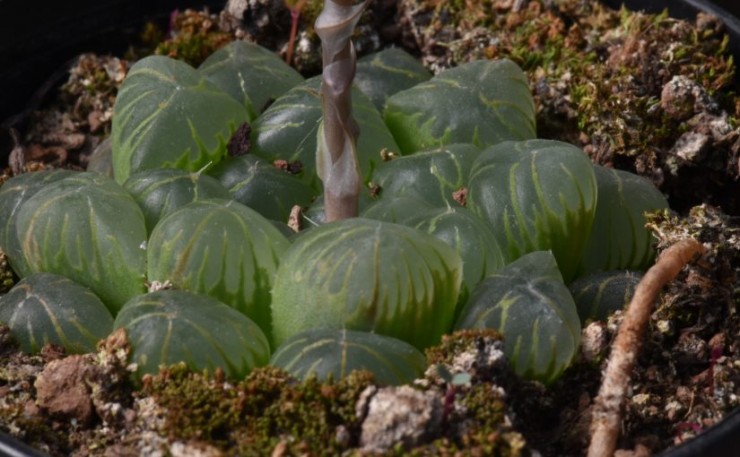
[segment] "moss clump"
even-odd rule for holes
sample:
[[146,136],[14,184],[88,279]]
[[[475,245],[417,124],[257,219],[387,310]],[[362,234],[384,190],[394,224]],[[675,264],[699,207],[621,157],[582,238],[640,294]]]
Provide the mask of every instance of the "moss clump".
[[232,41],[234,37],[230,34],[220,30],[216,18],[204,11],[197,11],[188,9],[182,12],[176,12],[171,21],[171,36],[157,46],[155,53],[164,55],[184,61],[195,67],[199,66],[204,60],[214,52]]
[[467,329],[463,330],[459,330],[451,334],[443,336],[440,344],[426,350],[427,363],[429,366],[439,364],[451,365],[455,356],[467,350],[481,346],[485,340],[501,340],[502,336],[498,331],[491,329]]
[[[236,384],[226,383],[221,375],[212,376],[188,372],[183,365],[176,365],[160,372],[157,376],[147,378],[144,384],[143,393],[151,396],[165,412],[165,431],[170,439],[187,440],[206,440],[230,454],[243,455],[269,455],[278,446],[285,447],[286,452],[296,454],[309,453],[313,455],[338,455],[356,442],[359,424],[355,414],[355,406],[360,394],[371,382],[371,375],[357,372],[338,382],[319,382],[314,379],[299,383],[282,370],[267,367],[255,370],[244,380]],[[340,425],[345,432],[337,433]]]

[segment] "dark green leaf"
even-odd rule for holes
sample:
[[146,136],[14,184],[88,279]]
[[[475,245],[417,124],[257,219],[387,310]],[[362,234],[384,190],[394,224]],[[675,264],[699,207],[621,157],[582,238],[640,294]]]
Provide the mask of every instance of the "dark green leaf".
[[456,329],[477,328],[489,328],[497,330],[504,336],[504,352],[518,375],[548,383],[554,381],[571,362],[578,350],[581,327],[575,304],[559,273],[555,259],[549,251],[537,251],[524,256],[487,277],[475,288],[456,325]]
[[288,65],[275,53],[258,45],[242,40],[237,40],[220,49],[207,58],[199,67],[198,71],[222,90],[244,105],[247,109],[251,119],[256,118],[264,109],[269,102],[275,100],[294,86],[302,82],[303,78],[298,72]]
[[489,224],[509,259],[514,259],[526,253],[541,250],[552,250],[566,282],[573,279],[590,231],[596,207],[597,194],[593,167],[588,157],[578,148],[567,143],[549,140],[531,140],[520,142],[506,142],[493,146],[482,152],[473,165],[467,196],[467,207]]
[[317,227],[298,237],[284,256],[275,278],[272,301],[274,341],[277,346],[299,332],[320,328],[330,328],[371,331],[403,340],[421,349],[436,343],[451,327],[462,277],[462,261],[453,249],[432,236],[404,226],[361,218],[350,218]]
[[609,271],[590,274],[576,279],[569,287],[577,307],[580,318],[583,324],[590,320],[606,321],[615,311],[624,309],[631,299],[638,284],[642,277],[642,273],[634,271]]
[[307,331],[294,336],[281,345],[273,354],[270,364],[285,370],[295,377],[304,380],[314,376],[323,381],[331,378],[336,381],[345,377],[355,370],[366,370],[373,373],[375,382],[382,385],[398,385],[410,383],[423,374],[425,367],[425,357],[418,349],[400,340],[378,334],[340,329],[321,329]]
[[108,336],[112,329],[113,317],[101,300],[89,289],[65,277],[48,273],[37,273],[24,278],[6,294],[0,298],[0,321],[8,326],[13,337],[19,344],[22,350],[29,353],[38,353],[45,344],[55,344],[63,347],[67,353],[85,353],[95,351],[97,342]]
[[431,73],[415,58],[400,48],[390,48],[370,54],[358,60],[354,82],[360,89],[366,95],[371,99],[378,110],[382,111],[388,97],[403,90],[408,89],[431,78]]
[[198,372],[208,370],[212,373],[219,367],[229,378],[243,379],[253,368],[267,364],[270,354],[267,338],[255,323],[239,312],[213,298],[176,290],[164,290],[135,297],[124,306],[115,320],[114,329],[125,328],[129,342],[132,347],[131,360],[137,364],[138,375],[158,373],[160,366],[183,362],[192,370]]
[[117,181],[122,183],[133,173],[141,170],[166,167],[197,171],[212,162],[217,163],[226,155],[226,145],[237,127],[248,120],[247,110],[238,102],[211,83],[189,65],[168,57],[155,55],[142,59],[132,66],[116,97],[111,134],[112,140],[114,174]]
[[384,114],[384,119],[399,146],[402,154],[409,154],[426,149],[454,143],[471,143],[482,148],[507,140],[523,140],[532,139],[536,137],[534,103],[530,93],[526,77],[520,68],[511,61],[505,59],[496,61],[475,61],[444,71],[428,81],[396,94],[388,98]]

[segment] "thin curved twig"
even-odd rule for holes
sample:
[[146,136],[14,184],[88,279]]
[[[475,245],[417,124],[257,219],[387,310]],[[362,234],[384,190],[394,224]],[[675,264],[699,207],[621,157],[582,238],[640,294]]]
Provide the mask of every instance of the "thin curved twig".
[[704,252],[703,246],[692,238],[679,241],[664,251],[653,266],[649,269],[638,285],[616,336],[599,393],[595,401],[591,426],[591,439],[587,457],[612,457],[615,451],[620,425],[624,399],[638,353],[658,294],[664,285],[675,278],[683,267],[696,257]]

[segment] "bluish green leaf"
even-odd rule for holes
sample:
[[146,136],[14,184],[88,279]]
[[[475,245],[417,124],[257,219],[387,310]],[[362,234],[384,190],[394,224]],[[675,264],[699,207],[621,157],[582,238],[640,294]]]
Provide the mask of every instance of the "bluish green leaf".
[[130,70],[119,91],[115,101],[111,134],[112,140],[114,176],[119,183],[123,183],[132,173],[142,170],[165,167],[197,171],[212,162],[217,164],[226,154],[226,145],[237,127],[248,120],[247,110],[241,104],[225,93],[187,64],[165,56],[149,56],[137,62]]
[[271,101],[273,101],[293,87],[303,81],[303,77],[273,52],[258,45],[242,40],[236,40],[215,52],[202,63],[198,71],[222,90],[244,105],[247,109],[251,119],[255,119]]
[[456,325],[456,329],[489,328],[499,331],[504,336],[504,350],[517,375],[549,383],[555,380],[571,362],[576,354],[580,343],[580,322],[573,299],[560,274],[554,257],[548,251],[538,251],[526,255],[490,275],[476,286]]
[[274,344],[279,345],[295,334],[311,329],[328,328],[371,331],[403,340],[421,349],[439,342],[442,335],[450,330],[462,277],[462,261],[453,249],[431,235],[400,225],[360,218],[352,218],[322,225],[298,237],[283,257],[275,277],[272,306]]
[[213,373],[219,367],[229,378],[242,379],[254,368],[265,365],[271,354],[266,336],[252,320],[230,307],[213,298],[177,290],[164,290],[136,296],[122,308],[113,325],[115,329],[125,328],[128,340],[132,348],[131,361],[137,364],[138,375],[158,373],[160,367],[183,362],[192,370],[198,372],[207,370]]
[[47,343],[62,346],[68,354],[94,352],[98,341],[108,336],[112,329],[113,319],[110,312],[99,298],[89,289],[63,276],[47,273],[37,273],[26,277],[18,283],[6,294],[0,298],[0,321],[8,326],[12,337],[17,341],[24,352],[37,354]]
[[418,151],[454,143],[471,143],[482,148],[507,140],[524,140],[536,138],[535,108],[526,77],[520,68],[510,60],[503,59],[495,61],[484,60],[471,62],[442,72],[430,80],[398,93],[388,98],[384,114],[385,121],[399,146],[402,154],[410,154]]
[[474,163],[469,181],[467,207],[489,224],[509,259],[515,259],[527,252],[551,249],[567,282],[573,279],[591,229],[596,207],[597,193],[593,167],[588,157],[578,148],[567,143],[549,140],[531,140],[520,142],[505,142],[485,149]]
[[410,383],[423,374],[425,367],[425,357],[418,349],[400,340],[374,333],[354,331],[343,329],[321,329],[311,330],[295,335],[280,346],[273,355],[270,364],[285,370],[295,377],[304,380],[314,376],[320,380],[332,379],[336,381],[345,377],[355,370],[365,370],[373,373],[375,382],[382,385],[398,385]]

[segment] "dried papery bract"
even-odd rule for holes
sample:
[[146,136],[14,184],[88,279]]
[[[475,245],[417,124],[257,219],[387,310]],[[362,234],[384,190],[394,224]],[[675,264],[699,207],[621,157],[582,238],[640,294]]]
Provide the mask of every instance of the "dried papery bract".
[[356,4],[351,0],[326,0],[322,12],[315,22],[315,29],[322,42],[323,73],[321,91],[323,118],[318,134],[317,149],[317,172],[324,185],[324,194],[326,221],[332,221],[357,216],[361,181],[356,150],[359,127],[352,115],[351,88],[355,73],[356,59],[355,51],[350,39],[363,11],[369,0]]

